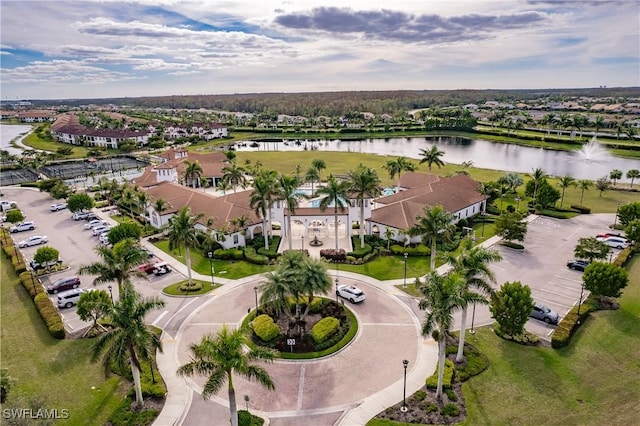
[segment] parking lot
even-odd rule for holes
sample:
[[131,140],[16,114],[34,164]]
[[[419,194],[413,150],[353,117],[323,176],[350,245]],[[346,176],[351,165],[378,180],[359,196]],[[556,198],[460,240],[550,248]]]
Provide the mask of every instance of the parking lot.
[[[73,221],[71,212],[67,208],[52,213],[49,208],[55,201],[45,193],[22,188],[4,188],[5,198],[17,201],[19,208],[26,214],[27,220],[36,222],[36,229],[12,234],[16,243],[34,235],[46,235],[49,241],[46,245],[59,250],[62,261],[70,269],[40,277],[39,281],[45,286],[61,278],[77,275],[79,267],[100,260],[94,248],[99,244],[97,236],[93,236],[90,230],[85,230],[84,226],[87,222],[83,220]],[[173,282],[180,281],[184,277],[175,270],[165,276],[148,275],[148,279],[138,278],[133,279],[134,284],[144,296],[159,295],[162,289]],[[70,308],[61,308],[61,312],[67,331],[73,334],[89,325],[79,319],[75,306]],[[151,323],[160,320],[181,301],[165,297],[167,308],[161,311],[154,311],[148,319]],[[43,245],[38,245],[21,249],[27,262],[32,259],[35,253]],[[81,288],[93,288],[93,276],[81,275]],[[113,297],[117,299],[118,295],[117,285],[114,281],[112,285]],[[102,218],[116,224],[105,212]],[[57,295],[50,295],[52,300],[56,306]],[[100,289],[107,290],[108,284],[99,285]],[[155,261],[161,261],[156,256]]]

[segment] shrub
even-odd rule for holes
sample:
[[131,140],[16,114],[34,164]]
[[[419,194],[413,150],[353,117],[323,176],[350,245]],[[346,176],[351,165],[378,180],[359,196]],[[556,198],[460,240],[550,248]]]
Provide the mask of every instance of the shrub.
[[262,340],[266,342],[269,342],[275,338],[280,334],[280,329],[277,324],[275,324],[272,318],[269,315],[263,314],[255,318],[252,322],[252,327],[255,334]]
[[355,242],[354,242],[353,246],[358,248],[351,252],[347,253],[347,256],[351,256],[355,258],[362,258],[371,253],[372,253],[373,249],[372,246],[369,245],[365,243],[364,247],[359,247],[359,241]]
[[396,244],[390,246],[391,253],[398,255],[402,255],[406,253],[410,256],[430,256],[430,248],[424,245],[420,244],[413,246],[403,246]]
[[438,410],[438,406],[434,403],[432,402],[428,402],[425,407],[425,411],[428,413],[435,412]]
[[214,259],[225,260],[243,260],[243,251],[239,249],[218,249],[214,251],[213,255]]
[[54,338],[61,339],[65,339],[65,329],[61,318],[58,312],[53,305],[52,301],[44,293],[40,293],[33,298],[35,304],[50,333]]
[[39,281],[31,272],[24,271],[19,276],[22,284],[25,289],[30,295],[32,299],[38,294],[44,293],[44,290]]
[[457,405],[452,403],[448,403],[442,408],[441,413],[442,414],[446,416],[450,416],[454,417],[459,415],[460,411],[458,406]]
[[414,395],[417,400],[421,401],[425,399],[427,394],[424,390],[418,390]]
[[[443,389],[450,389],[454,373],[454,363],[450,360],[446,359],[443,378]],[[438,381],[438,369],[437,367],[434,374],[426,379],[426,384],[427,388],[432,389],[436,389]]]
[[624,267],[630,258],[631,258],[632,250],[631,246],[628,247],[620,251],[616,257],[613,263],[615,266]]
[[591,213],[591,209],[585,206],[579,205],[571,205],[571,208],[577,211],[582,214],[589,214]]
[[193,282],[189,287],[189,283],[188,281],[183,284],[182,284],[177,288],[181,291],[186,292],[194,292],[202,290],[203,286],[204,285],[200,282]]
[[274,245],[272,245],[269,250],[267,250],[263,247],[259,247],[261,248],[257,249],[257,253],[261,255],[266,256],[268,260],[271,259],[276,259],[281,255],[277,251],[278,246]]
[[454,402],[458,399],[456,394],[454,390],[452,389],[446,389],[445,392],[449,400]]
[[590,301],[582,304],[580,308],[580,314],[578,317],[578,307],[574,306],[560,322],[554,331],[551,337],[551,346],[556,349],[566,347],[570,342],[571,337],[582,322],[586,319],[590,312],[591,312],[597,309]]
[[456,366],[456,376],[459,381],[463,382],[474,376],[479,374],[488,368],[489,362],[485,356],[477,351],[472,346],[465,345],[465,351],[466,363],[462,366]]
[[255,248],[251,247],[246,247],[244,250],[244,256],[247,261],[254,264],[263,265],[267,265],[269,262],[269,257],[261,254],[257,254]]
[[347,255],[344,249],[334,250],[336,249],[324,249],[320,251],[320,255],[321,257],[331,261],[345,261],[347,256]]
[[340,321],[333,317],[326,317],[321,320],[314,325],[311,331],[311,336],[315,343],[321,343],[325,341],[337,332],[340,325]]
[[265,420],[260,417],[254,415],[245,410],[238,410],[238,426],[262,426]]
[[523,250],[524,248],[525,247],[521,244],[510,241],[502,241],[501,244],[502,245],[506,247],[519,250]]

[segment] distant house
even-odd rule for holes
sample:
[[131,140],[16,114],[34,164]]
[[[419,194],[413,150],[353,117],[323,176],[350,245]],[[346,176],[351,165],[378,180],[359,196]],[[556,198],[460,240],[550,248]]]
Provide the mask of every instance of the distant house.
[[186,137],[196,136],[200,139],[209,140],[217,138],[228,137],[228,128],[222,124],[216,123],[193,123],[191,124],[176,124],[165,126],[164,133],[169,139],[176,139]]
[[43,111],[30,110],[32,111],[19,112],[17,115],[20,122],[26,123],[47,122],[55,120],[55,112],[45,110]]
[[134,142],[138,145],[147,145],[150,134],[148,131],[135,131],[128,129],[94,129],[86,127],[80,124],[78,116],[74,114],[61,114],[51,126],[50,131],[51,137],[60,142],[76,145],[96,146],[117,149],[123,142],[128,141]]

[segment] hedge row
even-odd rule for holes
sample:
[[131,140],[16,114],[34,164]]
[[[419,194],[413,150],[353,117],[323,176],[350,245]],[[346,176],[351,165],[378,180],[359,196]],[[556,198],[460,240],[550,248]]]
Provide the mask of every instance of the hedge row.
[[244,256],[243,255],[243,250],[233,248],[229,249],[218,249],[214,251],[213,256],[214,259],[223,260],[242,260]]
[[[443,389],[450,389],[452,384],[455,369],[452,361],[446,358],[445,363],[443,379]],[[438,382],[438,369],[437,367],[434,374],[426,379],[426,384],[427,388],[432,389],[436,389]]]
[[269,264],[269,258],[265,255],[256,253],[255,248],[251,247],[246,247],[244,250],[244,256],[247,261],[254,264],[261,265],[265,265]]
[[364,247],[359,247],[359,240],[358,242],[354,242],[354,247],[358,247],[354,251],[350,252],[347,253],[347,256],[351,256],[357,259],[362,258],[372,253],[373,249],[371,245],[365,243]]
[[20,273],[19,278],[20,276],[21,283],[25,289],[30,295],[32,299],[38,294],[44,293],[44,289],[37,278],[30,272],[27,271]]
[[589,214],[591,213],[591,209],[585,206],[579,205],[571,205],[571,208],[577,211],[582,214]]
[[406,253],[410,256],[430,256],[430,248],[424,245],[420,244],[416,246],[403,246],[395,244],[390,247],[391,253],[398,255],[402,255]]
[[269,315],[263,314],[255,318],[251,323],[254,332],[259,338],[265,342],[269,342],[276,338],[280,333],[280,328],[273,320]]
[[26,271],[26,264],[23,256],[21,252],[14,247],[16,246],[10,245],[4,245],[3,249],[5,253],[10,260],[17,274],[20,274]]
[[628,261],[632,256],[631,256],[633,252],[631,246],[629,246],[619,252],[614,261],[614,265],[621,267],[624,267]]
[[332,336],[337,333],[340,326],[340,321],[333,317],[326,317],[316,323],[312,328],[311,332],[311,336],[316,344],[324,342]]
[[34,297],[34,302],[51,335],[55,338],[60,339],[65,339],[65,329],[61,318],[58,312],[49,298],[45,293],[39,293]]
[[579,326],[587,317],[589,313],[596,310],[596,306],[587,299],[580,308],[580,315],[578,315],[578,306],[574,306],[560,322],[551,336],[551,341],[552,347],[556,349],[566,347],[569,343],[572,336]]
[[320,251],[320,256],[327,259],[331,261],[345,261],[347,256],[347,255],[344,249],[334,250],[336,249],[324,249]]

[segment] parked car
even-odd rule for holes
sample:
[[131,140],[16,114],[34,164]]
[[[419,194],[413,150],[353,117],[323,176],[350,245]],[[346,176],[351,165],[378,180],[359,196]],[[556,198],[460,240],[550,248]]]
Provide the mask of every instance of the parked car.
[[85,219],[89,214],[93,214],[91,212],[81,211],[77,212],[75,212],[72,216],[73,220],[77,220],[76,221]]
[[82,294],[93,291],[93,289],[80,288],[77,288],[65,291],[58,294],[57,299],[57,304],[58,308],[69,308],[77,304]]
[[48,242],[48,237],[46,236],[31,236],[26,239],[19,242],[18,241],[18,246],[21,248],[28,247],[41,244],[44,244]]
[[98,219],[94,219],[84,224],[84,229],[87,230],[92,229],[99,226],[105,226],[107,225],[107,221]]
[[25,231],[34,230],[36,226],[35,227],[35,222],[31,221],[26,221],[28,222],[23,222],[18,224],[11,227],[10,228],[10,232],[13,233],[21,232]]
[[32,259],[29,263],[29,264],[31,268],[32,269],[37,271],[38,270],[47,268],[62,264],[63,260],[59,258],[58,260],[46,262],[41,264]]
[[336,295],[346,299],[353,303],[357,303],[361,302],[365,300],[365,293],[358,288],[352,285],[340,285],[336,291]]
[[65,202],[61,202],[53,204],[50,207],[50,211],[54,212],[67,208],[67,203]]
[[6,211],[17,207],[17,202],[12,200],[4,200],[0,201],[0,208],[2,211]]
[[103,226],[98,226],[93,228],[92,231],[93,235],[96,236],[97,236],[103,233],[110,231],[111,227],[106,225],[101,225]]
[[59,292],[76,288],[80,286],[80,279],[77,275],[73,277],[68,277],[59,279],[46,287],[48,294],[54,294],[59,293]]
[[629,246],[629,242],[626,238],[622,237],[597,237],[596,239],[604,243],[610,247],[618,249],[623,249],[628,247]]
[[530,315],[532,317],[536,319],[541,320],[549,324],[558,324],[559,318],[559,314],[551,309],[547,306],[543,304],[539,303],[535,303]]
[[171,272],[171,268],[169,266],[166,262],[159,262],[154,265],[153,271],[154,275],[158,276],[166,274],[170,272]]
[[154,270],[156,263],[154,262],[148,262],[150,263],[145,263],[141,265],[138,267],[140,271],[145,273],[150,274],[154,272]]
[[590,261],[586,260],[571,260],[567,262],[567,266],[568,268],[573,270],[584,271],[586,268],[590,263]]
[[107,244],[108,242],[109,231],[105,232],[103,232],[103,233],[99,235],[99,241],[104,244]]
[[84,217],[83,218],[82,220],[89,221],[93,220],[97,220],[101,219],[99,216],[92,212],[88,212],[90,213]]
[[598,237],[605,238],[610,237],[623,237],[621,233],[617,232],[603,232],[605,233],[600,233],[595,236]]

